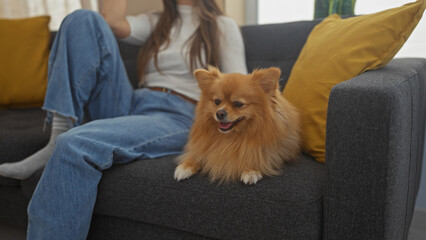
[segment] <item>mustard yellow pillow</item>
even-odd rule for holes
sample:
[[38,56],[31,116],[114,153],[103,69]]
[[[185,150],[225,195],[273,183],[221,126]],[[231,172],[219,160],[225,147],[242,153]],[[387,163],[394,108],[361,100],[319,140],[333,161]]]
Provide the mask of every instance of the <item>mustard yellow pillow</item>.
[[313,29],[293,68],[283,93],[284,97],[300,109],[302,116],[302,127],[303,151],[311,155],[319,162],[325,162],[325,146],[327,107],[329,95],[332,87],[339,83],[350,79],[366,71],[379,68],[387,64],[395,55],[403,45],[420,20],[425,9],[425,0],[420,0],[400,7],[368,15],[342,19],[337,15],[333,15],[325,19]]
[[42,106],[47,84],[47,70],[49,51],[49,44],[50,34],[48,26],[50,19],[48,16],[37,17],[24,19],[0,19],[0,89],[0,108],[12,108],[33,107]]

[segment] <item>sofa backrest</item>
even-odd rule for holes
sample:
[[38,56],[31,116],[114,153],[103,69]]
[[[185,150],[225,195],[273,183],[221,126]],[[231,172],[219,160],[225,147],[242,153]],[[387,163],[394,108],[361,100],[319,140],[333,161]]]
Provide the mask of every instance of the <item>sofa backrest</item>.
[[118,43],[123,61],[124,64],[126,68],[129,79],[134,87],[135,89],[138,85],[137,63],[138,53],[139,55],[140,46],[133,45],[124,43],[125,42],[118,41]]
[[[321,20],[314,20],[312,21],[303,21],[284,23],[260,25],[250,25],[241,27],[241,31],[244,41],[247,67],[249,72],[257,68],[265,68],[273,66],[281,68],[282,73],[280,83],[281,90],[287,81],[293,66],[307,38],[314,26],[318,24]],[[139,51],[139,46],[131,45],[118,41],[120,52],[130,80],[133,86],[137,87],[137,58]],[[52,32],[52,40],[56,33]]]
[[293,66],[301,50],[305,43],[307,38],[314,26],[318,24],[321,20],[315,20],[311,21],[303,21],[284,23],[261,25],[242,26],[241,29],[245,46],[246,62],[249,73],[254,69],[259,68],[265,68],[273,66],[280,68],[282,72],[280,82],[281,90],[287,81]]

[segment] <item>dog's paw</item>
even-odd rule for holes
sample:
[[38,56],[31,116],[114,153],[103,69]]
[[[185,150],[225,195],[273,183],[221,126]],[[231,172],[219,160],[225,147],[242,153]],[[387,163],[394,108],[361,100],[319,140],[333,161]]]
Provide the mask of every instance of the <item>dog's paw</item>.
[[194,175],[195,171],[190,167],[185,167],[181,164],[177,166],[175,170],[174,175],[175,180],[179,181],[182,180],[186,179]]
[[245,183],[250,185],[255,184],[260,180],[262,179],[262,175],[259,171],[255,170],[248,170],[250,171],[245,171],[241,176],[241,181]]

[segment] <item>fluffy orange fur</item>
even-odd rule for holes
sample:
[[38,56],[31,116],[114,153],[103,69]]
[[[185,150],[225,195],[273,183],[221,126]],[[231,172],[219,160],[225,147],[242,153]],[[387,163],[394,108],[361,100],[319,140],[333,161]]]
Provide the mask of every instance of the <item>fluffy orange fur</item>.
[[[190,137],[184,152],[178,159],[179,165],[176,170],[186,171],[186,176],[176,177],[176,171],[174,177],[178,180],[186,178],[199,171],[208,174],[212,181],[226,182],[240,179],[250,172],[262,175],[270,176],[279,174],[284,162],[294,160],[300,153],[301,142],[299,114],[295,107],[286,100],[279,91],[278,82],[281,71],[277,68],[256,70],[251,74],[246,75],[234,73],[230,74],[220,73],[218,69],[209,66],[208,70],[198,70],[194,73],[202,92],[195,114],[195,120],[190,133]],[[224,132],[219,130],[219,121],[216,113],[220,110],[226,111],[226,122],[232,122],[242,118],[231,130]]]

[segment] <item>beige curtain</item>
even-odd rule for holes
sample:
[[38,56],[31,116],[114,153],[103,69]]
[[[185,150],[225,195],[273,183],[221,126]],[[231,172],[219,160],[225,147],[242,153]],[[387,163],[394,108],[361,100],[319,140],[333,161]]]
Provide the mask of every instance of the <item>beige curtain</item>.
[[0,18],[22,18],[38,16],[45,15],[51,15],[51,21],[49,26],[51,30],[55,30],[59,29],[60,24],[65,16],[70,13],[77,9],[83,8],[90,9],[97,11],[98,7],[97,0],[0,0]]

